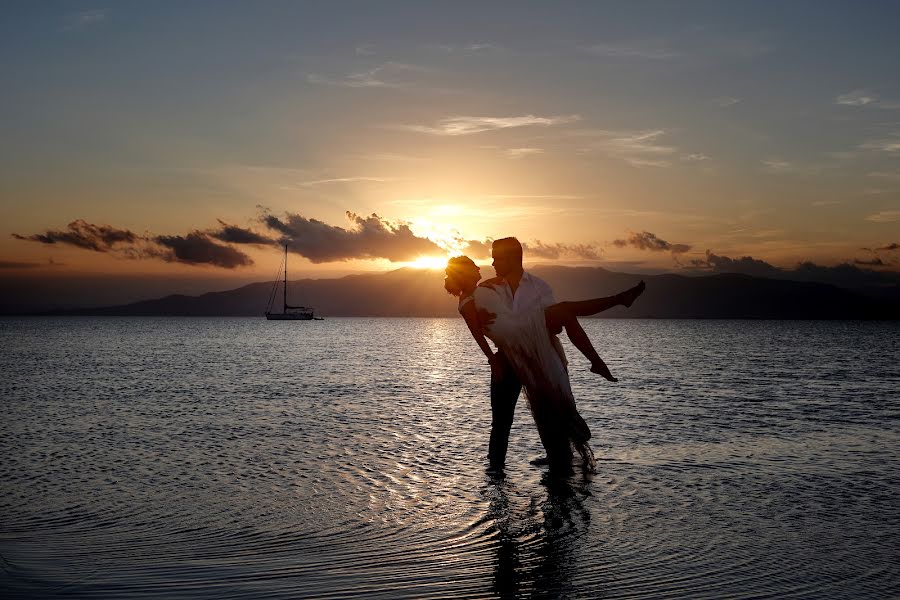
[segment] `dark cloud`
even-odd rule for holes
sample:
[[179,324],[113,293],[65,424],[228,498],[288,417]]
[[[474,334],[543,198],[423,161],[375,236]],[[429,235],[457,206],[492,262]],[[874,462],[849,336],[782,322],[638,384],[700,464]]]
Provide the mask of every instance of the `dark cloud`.
[[282,234],[282,241],[288,243],[290,250],[305,257],[314,263],[360,259],[372,259],[383,258],[393,262],[411,261],[420,256],[431,254],[444,254],[443,250],[429,239],[416,236],[405,223],[392,224],[375,214],[368,217],[362,217],[349,211],[345,214],[351,223],[351,228],[347,229],[330,225],[315,219],[309,219],[297,214],[287,214],[283,220],[271,215],[263,215],[263,221],[269,228]]
[[229,269],[254,264],[251,258],[242,252],[232,247],[219,244],[202,232],[195,231],[183,236],[156,236],[152,241],[172,251],[168,254],[156,255],[166,260],[196,265],[207,264]]
[[684,253],[690,250],[692,246],[684,244],[673,244],[660,238],[651,232],[644,231],[642,232],[630,232],[627,239],[619,239],[613,240],[612,244],[617,247],[624,247],[629,245],[642,250],[657,251],[668,251],[674,254],[679,254]]
[[720,273],[738,273],[760,277],[776,277],[783,273],[783,270],[764,261],[749,256],[745,256],[735,259],[730,257],[717,255],[707,250],[705,259],[695,259],[691,261],[691,265],[698,268],[705,269]]
[[894,251],[900,249],[900,244],[896,243],[891,243],[881,247],[876,248],[877,251]]
[[42,234],[35,234],[27,236],[12,234],[16,239],[34,241],[46,244],[62,243],[99,252],[108,252],[115,246],[119,244],[134,244],[140,237],[129,230],[118,229],[107,225],[95,225],[80,219],[68,224],[67,230],[49,230]]
[[560,243],[552,244],[546,244],[537,239],[535,242],[523,243],[523,247],[526,258],[542,258],[554,260],[564,256],[568,256],[591,260],[595,260],[599,258],[599,252],[594,246],[583,244],[564,244]]
[[227,243],[262,245],[273,245],[278,243],[278,241],[253,231],[249,229],[245,229],[234,225],[230,225],[218,219],[221,229],[209,232],[209,236]]
[[44,266],[40,263],[25,262],[7,261],[0,261],[0,269],[29,269]]
[[878,257],[866,260],[860,259],[855,259],[853,264],[864,266],[886,266],[886,264]]
[[484,241],[474,240],[468,240],[462,254],[474,259],[481,258],[481,259],[491,257],[491,240],[489,239]]
[[748,256],[737,258],[717,255],[707,249],[705,259],[693,259],[687,270],[692,270],[716,273],[736,273],[773,279],[826,283],[847,288],[885,287],[896,288],[900,283],[900,273],[860,267],[879,267],[885,265],[874,262],[856,260],[856,264],[844,263],[833,266],[823,266],[808,261],[797,264],[793,269],[780,268],[765,261]]

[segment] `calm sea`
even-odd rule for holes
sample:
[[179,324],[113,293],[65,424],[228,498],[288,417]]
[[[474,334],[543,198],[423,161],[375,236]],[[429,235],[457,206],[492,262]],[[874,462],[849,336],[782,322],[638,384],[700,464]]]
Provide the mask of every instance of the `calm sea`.
[[459,319],[332,319],[316,322],[274,322],[247,318],[40,318],[0,320],[0,567],[3,597],[415,598],[434,597],[693,598],[889,598],[900,594],[900,323],[586,320],[586,329],[620,381],[613,385],[588,372],[586,361],[567,344],[578,407],[593,431],[599,472],[556,481],[528,462],[542,454],[524,397],[519,402],[505,478],[487,474],[485,458],[490,418],[487,366]]

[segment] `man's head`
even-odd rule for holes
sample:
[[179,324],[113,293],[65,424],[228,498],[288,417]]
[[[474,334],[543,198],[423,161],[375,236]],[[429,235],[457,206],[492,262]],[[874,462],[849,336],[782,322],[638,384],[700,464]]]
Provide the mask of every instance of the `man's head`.
[[492,256],[493,260],[492,264],[498,276],[503,277],[523,270],[523,251],[521,243],[514,237],[510,237],[494,240],[492,244]]

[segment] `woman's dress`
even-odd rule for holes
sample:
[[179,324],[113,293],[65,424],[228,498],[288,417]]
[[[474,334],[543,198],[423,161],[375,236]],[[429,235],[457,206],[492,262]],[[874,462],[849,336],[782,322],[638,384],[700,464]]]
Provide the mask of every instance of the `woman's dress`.
[[[506,356],[516,373],[526,392],[530,409],[550,462],[557,465],[571,465],[573,447],[581,456],[586,466],[594,467],[594,456],[587,442],[592,434],[577,410],[568,375],[562,359],[553,344],[547,328],[543,309],[515,313],[491,286],[478,286],[472,296],[479,313],[485,311],[494,315],[493,322],[482,327],[485,333]],[[461,306],[468,300],[462,298]]]

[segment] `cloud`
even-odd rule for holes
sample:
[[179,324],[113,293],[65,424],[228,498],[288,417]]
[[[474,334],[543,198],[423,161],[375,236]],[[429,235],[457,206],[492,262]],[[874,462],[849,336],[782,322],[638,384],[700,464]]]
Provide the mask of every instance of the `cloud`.
[[672,163],[668,159],[678,151],[676,147],[664,144],[660,141],[667,133],[664,129],[625,131],[616,131],[595,129],[573,131],[570,135],[590,139],[587,149],[599,151],[615,158],[621,159],[633,166],[669,167]]
[[617,247],[632,246],[641,250],[658,251],[668,251],[674,254],[681,254],[690,250],[692,246],[684,244],[673,244],[660,238],[651,232],[644,231],[642,232],[630,232],[627,239],[619,239],[613,240],[612,244]]
[[10,261],[6,261],[0,260],[0,269],[30,269],[45,266],[41,263],[25,262]]
[[444,254],[443,250],[429,239],[415,236],[407,223],[391,223],[374,214],[368,217],[362,217],[348,211],[346,215],[352,226],[348,229],[330,225],[321,221],[289,213],[282,219],[272,215],[263,215],[263,221],[269,228],[282,234],[284,242],[289,243],[289,250],[305,257],[314,263],[363,259],[374,259],[383,258],[393,262],[411,261],[423,255]]
[[768,159],[761,162],[770,172],[785,173],[790,172],[795,170],[795,166],[790,162],[779,159]]
[[854,259],[854,264],[864,266],[887,266],[880,258],[876,257],[875,258],[863,260],[864,259]]
[[741,102],[741,99],[739,98],[727,96],[722,96],[711,99],[713,103],[720,107],[729,107]]
[[565,256],[591,260],[596,260],[600,258],[600,250],[591,245],[583,244],[564,244],[560,243],[550,244],[546,244],[538,240],[531,242],[523,243],[524,254],[526,258],[541,258],[555,260]]
[[881,223],[893,222],[900,221],[900,210],[883,210],[864,217],[866,221]]
[[171,262],[181,262],[194,265],[205,264],[228,268],[253,264],[252,260],[245,254],[229,246],[217,244],[211,236],[224,240],[230,236],[257,235],[250,231],[227,225],[221,221],[222,229],[211,234],[195,231],[185,236],[174,235],[148,236],[137,235],[129,230],[116,228],[108,225],[95,225],[79,219],[70,223],[66,231],[50,230],[45,232],[26,236],[13,234],[16,239],[39,242],[45,244],[63,244],[100,253],[111,253],[127,259],[159,259]]
[[156,236],[152,241],[172,252],[160,254],[152,253],[156,256],[172,262],[180,262],[195,265],[207,264],[230,269],[254,264],[251,258],[242,252],[230,246],[222,245],[215,242],[207,235],[199,231],[195,231],[183,236],[176,235],[170,236]]
[[487,258],[491,257],[491,244],[492,240],[489,239],[484,241],[474,240],[467,240],[461,254],[471,257],[469,258]]
[[867,176],[888,179],[895,179],[900,181],[900,172],[875,171],[867,173]]
[[891,154],[900,153],[900,134],[895,133],[886,138],[866,141],[859,146],[860,149],[887,153]]
[[877,247],[876,250],[879,251],[894,251],[900,249],[900,244],[896,243],[891,243],[881,247]]
[[54,230],[49,230],[42,234],[34,234],[27,236],[12,234],[16,239],[40,242],[46,244],[54,244],[58,243],[70,245],[99,252],[107,252],[111,250],[118,244],[134,244],[140,237],[128,230],[115,228],[108,225],[95,225],[80,219],[69,223],[66,231]]
[[792,269],[781,268],[764,261],[747,255],[736,259],[726,256],[719,256],[707,249],[705,259],[693,259],[690,266],[697,270],[715,273],[735,273],[765,278],[798,281],[826,283],[847,288],[855,288],[869,286],[883,287],[900,285],[900,274],[861,268],[859,266],[887,266],[873,261],[853,261],[857,264],[844,263],[834,266],[822,266],[808,261],[799,263]]
[[699,162],[703,161],[710,160],[710,157],[702,153],[692,153],[685,155],[681,156],[681,160],[687,162]]
[[323,76],[313,73],[306,76],[309,83],[353,88],[398,88],[411,86],[412,83],[399,78],[402,74],[430,72],[432,70],[425,67],[404,63],[389,61],[365,71],[357,72],[338,78]]
[[636,42],[632,43],[599,43],[584,48],[585,51],[596,56],[612,58],[664,61],[679,58],[681,54],[657,42]]
[[456,116],[440,120],[435,126],[417,125],[399,125],[395,128],[421,133],[444,136],[456,136],[473,134],[504,129],[532,126],[551,126],[569,123],[580,120],[580,115],[566,115],[542,117],[529,114],[524,116],[494,117]]
[[511,159],[519,159],[544,153],[544,149],[538,148],[522,147],[524,148],[515,148],[505,149],[504,154]]
[[900,103],[880,99],[876,94],[862,90],[855,90],[848,93],[837,96],[835,100],[836,104],[840,105],[857,107],[868,106],[883,109],[896,109],[900,108]]
[[862,90],[857,90],[844,94],[842,94],[836,97],[835,102],[840,105],[855,106],[864,106],[877,101],[877,97]]
[[707,269],[719,273],[737,273],[760,277],[775,277],[782,274],[782,270],[764,261],[749,256],[745,256],[735,259],[730,257],[717,255],[707,249],[705,259],[693,259],[690,263],[694,268]]
[[470,53],[476,53],[488,51],[499,51],[504,50],[503,46],[492,43],[468,43],[466,44],[429,44],[424,47],[429,49],[449,53],[459,52]]
[[82,11],[68,18],[67,22],[64,28],[66,30],[78,30],[99,24],[106,19],[107,11],[102,9],[91,9]]
[[397,181],[397,178],[389,177],[359,176],[352,176],[350,177],[344,177],[323,179],[307,181],[300,183],[301,186],[308,187],[331,184],[342,183],[373,182],[386,182]]
[[265,236],[248,229],[241,228],[234,225],[230,225],[218,219],[221,226],[220,230],[208,232],[208,236],[227,243],[263,245],[272,245],[277,243],[277,240]]

